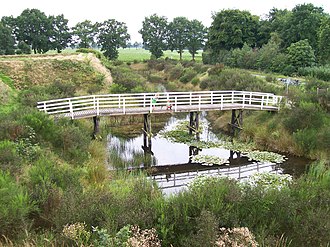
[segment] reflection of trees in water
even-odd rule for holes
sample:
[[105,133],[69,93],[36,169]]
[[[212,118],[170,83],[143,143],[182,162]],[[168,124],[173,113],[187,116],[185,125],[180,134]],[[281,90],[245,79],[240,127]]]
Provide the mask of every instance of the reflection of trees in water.
[[119,138],[114,136],[110,136],[108,142],[108,162],[109,166],[115,169],[121,169],[136,168],[154,165],[156,165],[157,161],[156,157],[152,156],[149,152],[145,152],[141,149],[137,149],[132,140],[128,140],[123,138]]

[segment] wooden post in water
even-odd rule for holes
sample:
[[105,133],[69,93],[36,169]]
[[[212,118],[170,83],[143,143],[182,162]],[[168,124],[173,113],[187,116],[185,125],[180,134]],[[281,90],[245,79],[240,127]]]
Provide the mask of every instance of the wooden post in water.
[[243,110],[237,110],[233,109],[232,112],[230,127],[231,136],[234,137],[237,135],[235,134],[239,134],[239,131],[242,130],[243,122]]
[[189,134],[192,135],[195,131],[196,137],[197,141],[198,140],[200,139],[199,132],[199,112],[190,112],[190,119],[188,129],[189,127]]
[[144,126],[142,130],[143,132],[143,144],[142,148],[146,154],[147,153],[153,154],[153,152],[151,150],[152,144],[151,139],[152,135],[151,130],[151,122],[150,115],[148,114],[144,114]]
[[99,124],[100,118],[98,116],[94,116],[93,119],[94,128],[93,129],[93,139],[96,139],[97,135],[99,132]]

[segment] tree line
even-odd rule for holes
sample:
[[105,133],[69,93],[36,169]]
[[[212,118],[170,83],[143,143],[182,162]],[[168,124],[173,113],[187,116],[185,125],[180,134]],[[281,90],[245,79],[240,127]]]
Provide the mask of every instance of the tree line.
[[[292,10],[272,8],[264,19],[247,12],[236,9],[222,10],[212,15],[213,21],[210,27],[205,27],[199,20],[189,20],[185,17],[177,17],[169,22],[167,18],[156,14],[146,17],[139,32],[142,36],[144,48],[150,50],[153,57],[158,58],[162,56],[164,50],[178,51],[181,59],[183,51],[187,49],[191,54],[193,59],[198,50],[202,49],[206,50],[204,62],[209,63],[217,63],[221,62],[238,66],[234,58],[250,49],[251,54],[256,51],[268,51],[261,55],[267,57],[273,57],[273,52],[277,49],[279,55],[291,57],[293,62],[292,67],[299,66],[310,66],[317,63],[326,64],[330,62],[330,16],[322,8],[309,4],[296,5]],[[36,53],[44,53],[50,50],[56,50],[60,52],[68,47],[88,48],[93,47],[101,48],[105,56],[112,60],[118,58],[118,49],[127,47],[130,37],[125,23],[110,19],[100,23],[93,23],[88,20],[78,23],[72,28],[68,27],[68,21],[63,15],[49,16],[37,9],[26,9],[18,17],[4,16],[0,22],[0,54],[28,53],[32,51]],[[279,65],[266,64],[275,67]],[[258,61],[262,65],[266,63]]]

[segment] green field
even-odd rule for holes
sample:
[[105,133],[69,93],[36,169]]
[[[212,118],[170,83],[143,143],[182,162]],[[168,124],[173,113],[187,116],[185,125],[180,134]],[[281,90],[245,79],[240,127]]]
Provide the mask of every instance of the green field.
[[[118,60],[124,61],[127,62],[136,60],[139,61],[150,59],[151,53],[147,50],[139,48],[138,49],[132,48],[127,48],[123,49],[119,49],[119,56]],[[180,54],[175,51],[174,51],[166,50],[168,51],[164,51],[164,56],[161,58],[166,58],[166,57],[179,60],[179,55]],[[183,54],[183,59],[186,60],[192,60],[192,56],[186,49]],[[201,61],[202,59],[202,51],[199,51],[197,55],[196,53],[195,60],[197,61]]]

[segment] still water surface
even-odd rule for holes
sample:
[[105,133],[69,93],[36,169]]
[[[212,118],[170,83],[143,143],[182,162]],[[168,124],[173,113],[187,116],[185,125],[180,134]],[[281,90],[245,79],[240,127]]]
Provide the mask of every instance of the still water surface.
[[[143,135],[142,131],[143,123],[139,124],[134,123],[129,126],[125,126],[121,129],[120,137],[110,133],[108,136],[109,164],[121,164],[109,168],[114,169],[147,169],[151,178],[155,179],[165,193],[175,193],[183,188],[197,176],[202,175],[212,176],[217,175],[223,175],[239,179],[243,179],[257,172],[286,173],[295,176],[299,176],[304,172],[311,161],[302,158],[289,156],[286,161],[280,164],[265,162],[250,161],[247,157],[237,155],[229,150],[222,148],[210,148],[199,150],[197,154],[210,155],[215,155],[229,160],[229,165],[209,165],[207,166],[190,162],[190,155],[193,148],[181,143],[174,143],[169,141],[160,135],[160,131],[172,130],[182,119],[188,120],[189,115],[171,115],[163,122],[161,128],[153,133],[151,150],[153,154],[147,153],[142,149],[143,141]],[[206,113],[202,113],[200,117],[201,126],[203,126],[203,131],[200,136],[200,139],[206,141],[221,141],[220,137],[213,133],[205,116]],[[131,131],[141,133],[131,138]]]

